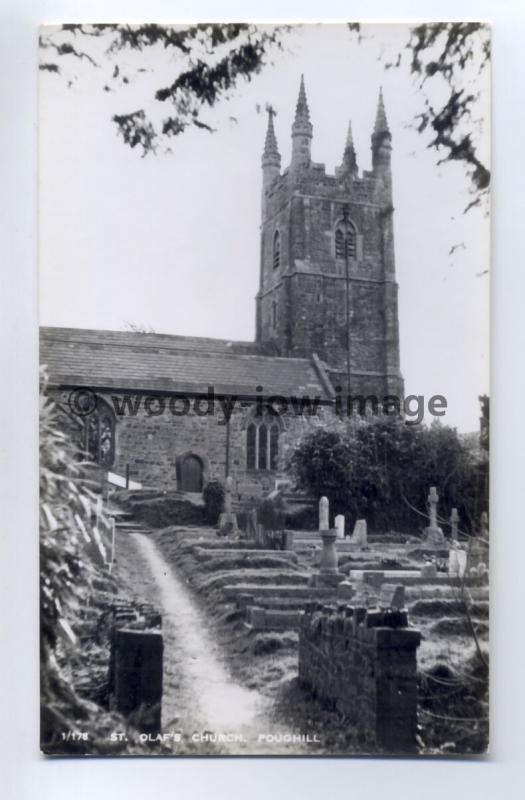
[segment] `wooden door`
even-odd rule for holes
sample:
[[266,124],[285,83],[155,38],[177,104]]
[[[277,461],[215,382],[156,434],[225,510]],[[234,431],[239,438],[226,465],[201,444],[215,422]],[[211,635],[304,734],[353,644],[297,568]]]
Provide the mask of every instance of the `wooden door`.
[[203,469],[201,460],[197,456],[189,454],[185,457],[182,463],[181,470],[181,490],[188,492],[201,492],[203,487]]

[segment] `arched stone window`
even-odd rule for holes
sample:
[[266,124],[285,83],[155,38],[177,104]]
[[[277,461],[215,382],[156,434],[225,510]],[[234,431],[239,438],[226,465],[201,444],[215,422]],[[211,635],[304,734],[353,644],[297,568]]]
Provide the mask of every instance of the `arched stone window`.
[[85,418],[83,450],[89,460],[105,468],[109,468],[114,464],[115,450],[115,417],[109,405],[102,398],[97,397],[97,408]]
[[273,471],[277,470],[279,457],[280,426],[277,421],[272,421],[271,418],[266,417],[249,422],[246,431],[246,446],[247,470]]
[[[343,259],[347,256],[350,258],[355,258],[356,252],[356,231],[354,225],[351,223],[342,221],[337,224],[335,232],[335,255],[337,259]],[[346,244],[346,253],[345,250],[345,242]]]
[[276,230],[274,234],[273,241],[273,269],[278,269],[280,265],[280,236],[279,231]]

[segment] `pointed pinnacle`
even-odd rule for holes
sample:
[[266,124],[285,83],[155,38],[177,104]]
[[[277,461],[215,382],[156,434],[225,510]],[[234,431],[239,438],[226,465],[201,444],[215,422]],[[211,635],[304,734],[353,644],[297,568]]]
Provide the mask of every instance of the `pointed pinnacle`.
[[386,115],[383,96],[382,87],[380,87],[377,111],[375,123],[374,128],[374,134],[386,133],[390,133],[387,120]]
[[345,146],[345,151],[348,150],[355,149],[354,146],[353,136],[352,129],[352,124],[349,120],[347,136]]
[[343,167],[353,172],[357,171],[357,164],[355,148],[353,138],[351,121],[350,120],[348,128],[343,157]]
[[263,154],[263,158],[271,157],[272,156],[277,157],[280,161],[280,156],[276,137],[274,127],[273,119],[274,113],[273,109],[268,109],[268,123]]
[[308,104],[307,100],[303,74],[301,77],[300,86],[296,109],[295,119],[293,125],[293,130],[306,129],[311,133],[312,129]]

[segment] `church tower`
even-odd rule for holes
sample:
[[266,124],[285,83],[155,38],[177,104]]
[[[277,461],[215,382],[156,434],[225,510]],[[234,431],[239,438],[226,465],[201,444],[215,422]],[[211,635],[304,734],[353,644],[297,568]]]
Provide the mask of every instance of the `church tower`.
[[304,81],[301,77],[292,135],[292,154],[290,166],[281,173],[281,163],[271,109],[262,160],[263,181],[260,284],[257,300],[257,342],[281,356],[310,358],[314,352],[324,362],[333,384],[352,394],[403,395],[403,381],[400,373],[397,287],[395,275],[391,165],[391,137],[381,90],[371,140],[372,170],[360,174],[350,123],[341,162],[334,175],[327,175],[324,164],[313,162],[311,156],[313,132]]

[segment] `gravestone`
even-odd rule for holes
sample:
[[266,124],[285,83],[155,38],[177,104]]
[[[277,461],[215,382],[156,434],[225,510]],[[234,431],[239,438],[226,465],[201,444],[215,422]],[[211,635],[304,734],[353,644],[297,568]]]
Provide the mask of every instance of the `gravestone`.
[[429,495],[427,499],[427,505],[429,516],[429,525],[424,530],[425,536],[424,545],[428,547],[435,547],[442,546],[445,542],[443,531],[437,524],[437,507],[439,499],[439,496],[435,487],[430,487]]
[[237,519],[236,514],[232,512],[232,502],[233,480],[230,476],[227,476],[225,484],[224,509],[219,518],[219,531],[220,535],[229,535],[236,534],[238,531]]
[[345,519],[344,515],[337,515],[335,518],[335,527],[337,531],[337,539],[344,539],[345,533]]
[[365,519],[361,519],[356,521],[351,539],[349,540],[358,546],[362,547],[367,545],[367,524]]
[[458,541],[458,530],[459,516],[457,508],[452,508],[450,517],[451,535],[451,541]]
[[343,599],[347,600],[351,600],[355,596],[356,592],[354,587],[349,580],[344,580],[339,583],[337,587],[337,597]]
[[467,564],[467,554],[465,550],[457,547],[452,547],[449,553],[448,573],[450,577],[460,578],[464,576]]
[[430,578],[435,578],[437,575],[437,568],[435,564],[431,562],[426,562],[422,567],[420,571],[421,577]]
[[381,588],[379,603],[380,608],[392,608],[398,610],[403,610],[405,607],[405,589],[404,585],[398,584],[383,584]]
[[319,502],[319,531],[329,530],[329,502],[327,497],[323,496]]

